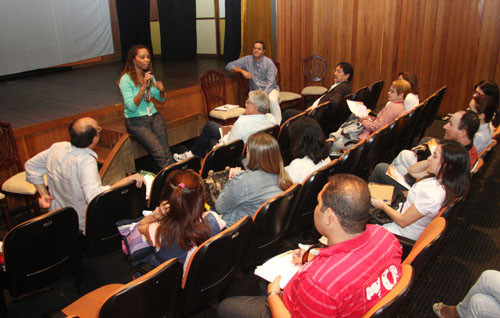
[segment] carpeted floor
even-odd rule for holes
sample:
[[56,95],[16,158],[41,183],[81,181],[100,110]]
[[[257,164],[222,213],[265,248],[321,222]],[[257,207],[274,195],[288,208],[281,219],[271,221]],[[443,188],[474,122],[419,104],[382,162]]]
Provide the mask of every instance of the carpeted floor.
[[[500,262],[500,215],[499,210],[500,184],[500,170],[499,147],[490,156],[489,161],[480,175],[475,178],[472,188],[467,197],[455,210],[448,223],[447,231],[441,249],[416,280],[406,303],[399,314],[400,317],[433,317],[432,304],[440,300],[454,305],[461,300],[482,272],[487,269],[497,269]],[[63,279],[46,290],[13,301],[5,291],[8,303],[9,317],[41,317],[48,312],[60,309],[78,298],[73,279]],[[124,283],[130,280],[130,266],[120,251],[94,259],[84,259],[83,268],[83,282],[82,289],[84,293],[106,284],[119,282]],[[251,273],[239,273],[226,292],[226,296],[243,295],[258,295],[260,281]],[[216,310],[208,307],[191,317],[216,317]],[[436,121],[429,132],[435,136],[442,136],[442,122]],[[23,219],[23,212],[16,217],[17,223]],[[296,244],[299,240],[293,237],[290,241]]]

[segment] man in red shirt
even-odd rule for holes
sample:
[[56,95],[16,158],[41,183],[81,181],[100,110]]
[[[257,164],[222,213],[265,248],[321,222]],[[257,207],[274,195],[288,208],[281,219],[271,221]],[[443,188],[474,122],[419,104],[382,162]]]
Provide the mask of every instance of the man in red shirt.
[[[282,295],[279,285],[280,276],[268,285],[267,308],[266,297],[235,297],[224,300],[219,307],[218,312],[220,317],[361,317],[394,287],[401,277],[401,247],[395,236],[377,225],[367,225],[370,194],[365,182],[356,176],[343,174],[338,174],[333,176],[318,195],[318,204],[314,213],[314,221],[317,231],[328,239],[328,247],[321,249],[319,254],[301,268],[284,288]],[[294,263],[302,259],[303,250],[295,250],[294,255]]]

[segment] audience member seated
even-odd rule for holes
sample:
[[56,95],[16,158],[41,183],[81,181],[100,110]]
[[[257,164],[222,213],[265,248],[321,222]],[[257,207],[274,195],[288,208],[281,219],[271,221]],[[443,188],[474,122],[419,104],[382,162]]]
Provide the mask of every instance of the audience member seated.
[[[307,110],[311,110],[317,107],[317,106],[326,102],[331,102],[333,107],[338,107],[339,103],[348,95],[351,93],[351,83],[353,76],[354,71],[352,65],[346,62],[341,62],[337,64],[333,74],[334,79],[334,83],[327,92],[318,98]],[[292,109],[288,109],[284,111],[282,123],[301,112],[300,110]]]
[[193,251],[199,245],[212,236],[220,232],[225,227],[225,223],[215,212],[204,212],[205,196],[204,186],[201,177],[193,169],[173,171],[168,177],[161,194],[162,202],[152,213],[141,220],[138,228],[140,233],[144,235],[156,251],[151,255],[141,260],[153,266],[157,266],[166,261],[175,257],[182,263],[187,263],[190,256],[189,251]]
[[246,171],[240,171],[240,168],[232,168],[230,172],[230,179],[225,185],[215,204],[216,210],[226,222],[227,226],[231,226],[246,215],[252,216],[263,203],[274,196],[289,188],[293,184],[284,167],[278,143],[272,136],[264,132],[259,132],[249,136],[247,144],[247,156],[248,162]]
[[[493,104],[495,105],[496,113],[499,113],[499,94],[500,94],[498,85],[492,81],[483,80],[474,85],[474,90],[473,95],[479,95],[483,96],[485,95],[490,96],[493,100]],[[492,126],[492,130],[499,126],[500,122],[500,116],[495,116],[491,122]]]
[[409,112],[415,107],[419,104],[419,99],[418,95],[419,91],[417,79],[416,75],[412,73],[404,72],[400,72],[398,78],[402,80],[406,80],[410,84],[411,88],[410,93],[409,92],[405,98],[404,103],[404,104],[406,112]]
[[[137,187],[141,187],[145,179],[139,174],[135,174],[122,179],[111,186],[103,186],[99,174],[96,160],[97,155],[93,150],[99,141],[101,128],[93,118],[85,117],[73,121],[69,127],[70,142],[61,142],[55,143],[48,149],[39,153],[25,163],[26,181],[34,184],[40,196],[39,201],[40,207],[54,210],[69,206],[74,208],[78,215],[80,231],[85,232],[86,209],[91,200],[99,194],[111,188],[115,188],[126,184],[131,181],[135,181]],[[48,189],[44,184],[43,175],[46,175],[48,180]]]
[[281,119],[281,112],[278,101],[279,93],[276,89],[269,96],[262,90],[251,91],[245,104],[246,109],[244,114],[240,115],[232,127],[229,133],[222,136],[220,131],[221,125],[215,122],[209,121],[205,124],[195,145],[192,150],[186,152],[181,154],[174,154],[174,159],[178,161],[186,159],[194,155],[202,158],[218,143],[226,144],[238,139],[242,139],[245,143],[250,135],[254,133],[279,124]]
[[478,114],[480,125],[478,130],[474,136],[473,143],[479,154],[492,143],[492,131],[490,128],[490,123],[493,117],[496,116],[496,109],[493,100],[490,96],[486,95],[478,95],[476,93],[469,103],[469,109],[473,111]]
[[383,226],[393,233],[416,241],[427,225],[431,222],[442,207],[456,198],[464,195],[468,189],[470,184],[469,161],[469,157],[465,148],[458,142],[451,140],[442,140],[433,153],[426,161],[426,176],[419,179],[410,189],[406,200],[400,212],[387,205],[382,199],[374,198],[370,201],[374,207],[382,210],[394,221]]
[[[320,249],[319,254],[304,265],[292,278],[281,293],[279,275],[267,288],[268,296],[248,296],[228,298],[222,301],[218,309],[219,317],[361,317],[393,288],[401,277],[401,248],[397,239],[384,228],[374,225],[367,225],[370,196],[366,183],[355,175],[335,174],[318,195],[318,204],[314,212],[315,228],[328,239],[327,247]],[[305,250],[294,250],[293,255],[294,263],[301,265]]]
[[500,272],[495,270],[486,270],[481,275],[462,301],[458,305],[454,306],[446,305],[440,302],[433,305],[433,310],[436,315],[441,318],[481,318],[500,317]]
[[[472,168],[478,158],[478,151],[472,143],[473,138],[479,127],[479,118],[475,112],[470,111],[458,111],[451,116],[447,124],[443,127],[445,131],[444,139],[454,140],[460,143],[468,150],[470,166]],[[401,175],[406,176],[412,166],[413,175],[425,174],[427,164],[426,160],[419,160],[418,152],[428,153],[428,147],[421,144],[411,150],[402,150],[392,162],[392,164]],[[367,181],[372,182],[394,185],[396,189],[405,190],[405,188],[386,174],[390,164],[384,163],[378,163]],[[431,139],[427,137],[423,139]]]
[[[407,81],[398,79],[393,82],[388,93],[388,102],[375,118],[368,116],[359,118],[359,120],[364,129],[360,133],[357,138],[360,140],[368,139],[373,132],[391,122],[398,117],[405,113],[404,101],[411,88],[410,84]],[[339,134],[341,129],[332,135],[336,137],[331,147],[331,152],[339,152],[346,147],[347,142],[352,140]],[[347,122],[356,118],[358,118],[352,113]]]
[[308,117],[302,117],[292,123],[290,127],[291,149],[293,155],[295,159],[285,168],[288,174],[294,183],[302,183],[310,174],[329,163],[330,163],[329,152],[329,147],[325,139],[321,128],[316,120]]

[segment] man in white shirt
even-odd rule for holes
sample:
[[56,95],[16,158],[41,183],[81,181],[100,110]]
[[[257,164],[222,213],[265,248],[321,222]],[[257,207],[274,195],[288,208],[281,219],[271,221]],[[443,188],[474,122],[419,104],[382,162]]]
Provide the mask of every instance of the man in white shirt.
[[[40,196],[39,201],[40,207],[53,210],[69,206],[73,207],[78,214],[80,231],[85,231],[85,220],[87,206],[94,197],[106,190],[124,185],[132,181],[136,183],[137,187],[141,187],[144,179],[140,174],[135,174],[125,178],[110,186],[103,186],[99,174],[96,161],[97,155],[92,149],[98,144],[101,129],[95,120],[89,117],[77,119],[70,124],[69,129],[71,143],[66,141],[55,143],[48,149],[41,152],[26,162],[25,167],[27,181],[34,184]],[[47,175],[48,183],[48,189],[44,184],[43,175]]]
[[174,159],[177,161],[183,160],[194,155],[203,158],[209,150],[218,144],[226,144],[241,138],[245,143],[249,136],[257,132],[271,127],[275,125],[279,125],[281,118],[281,112],[278,101],[279,93],[277,90],[273,90],[268,96],[264,91],[260,90],[250,91],[245,105],[246,109],[244,114],[239,116],[228,134],[221,136],[219,128],[222,126],[217,123],[210,121],[205,125],[193,149],[181,154],[174,154]]

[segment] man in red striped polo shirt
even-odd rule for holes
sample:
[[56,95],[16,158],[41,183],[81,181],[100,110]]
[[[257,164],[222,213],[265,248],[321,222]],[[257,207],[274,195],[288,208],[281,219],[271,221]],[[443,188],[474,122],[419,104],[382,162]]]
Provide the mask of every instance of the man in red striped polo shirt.
[[[376,225],[367,225],[370,194],[366,183],[361,179],[353,175],[337,174],[331,178],[318,195],[318,204],[314,213],[315,228],[328,239],[328,247],[321,249],[318,255],[300,269],[286,286],[282,293],[279,286],[279,276],[268,286],[267,307],[265,297],[238,297],[230,298],[222,302],[218,310],[220,317],[285,317],[289,316],[298,317],[360,317],[373,306],[394,287],[401,277],[401,247],[395,236],[383,228]],[[295,250],[294,262],[302,261],[303,250]]]

